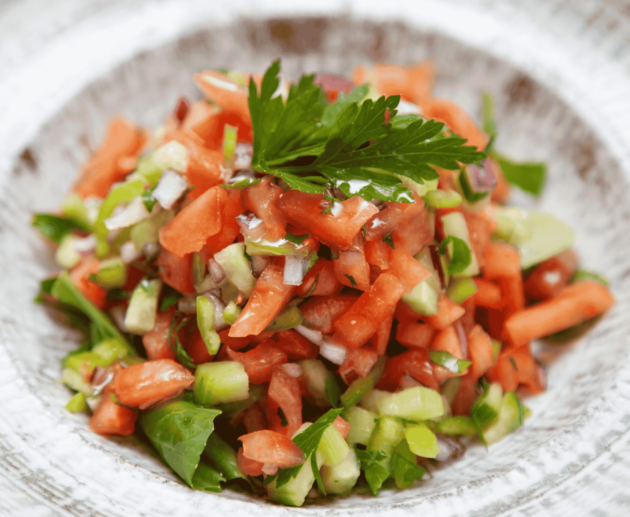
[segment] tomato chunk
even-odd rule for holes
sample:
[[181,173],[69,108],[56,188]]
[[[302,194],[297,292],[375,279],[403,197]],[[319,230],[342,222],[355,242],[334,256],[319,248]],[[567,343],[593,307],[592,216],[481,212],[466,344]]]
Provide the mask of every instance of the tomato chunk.
[[477,323],[468,336],[468,350],[472,364],[467,375],[476,380],[486,373],[494,364],[493,346],[490,336]]
[[302,402],[300,386],[298,380],[287,373],[283,368],[279,367],[274,370],[268,392],[268,412],[267,417],[270,429],[286,436],[291,437],[295,434],[302,424]]
[[228,348],[227,353],[231,360],[240,362],[244,365],[250,384],[260,384],[270,381],[275,367],[287,362],[287,354],[275,346],[275,342],[270,340],[266,340],[250,351],[243,353],[233,351]]
[[[445,329],[437,333],[430,347],[431,351],[443,351],[448,353],[458,359],[465,359],[462,353],[460,341],[458,336],[453,326],[450,326]],[[451,371],[439,365],[434,365],[434,373],[439,382],[452,377],[461,376],[466,372],[456,373]]]
[[305,459],[303,451],[288,437],[282,434],[269,430],[263,430],[241,436],[239,439],[243,444],[243,454],[246,458],[258,461],[264,464],[275,465],[282,468],[291,467],[303,463]]
[[379,211],[377,207],[357,196],[352,197],[342,202],[335,202],[333,208],[330,213],[326,213],[330,203],[318,194],[309,194],[294,190],[290,190],[282,195],[280,199],[279,207],[286,217],[288,222],[297,227],[305,229],[310,235],[326,245],[341,248],[345,248],[351,245],[355,237],[365,223]]
[[264,463],[244,457],[243,447],[240,447],[238,451],[237,462],[238,467],[240,471],[244,474],[248,476],[259,476],[263,474],[263,469]]
[[286,232],[286,220],[283,214],[278,208],[278,204],[283,190],[275,184],[272,176],[266,176],[258,184],[250,186],[243,190],[242,199],[242,204],[264,222],[266,230],[264,238],[272,241],[285,238]]
[[377,240],[372,241],[367,241],[364,246],[366,259],[369,264],[377,266],[382,270],[387,270],[390,266],[390,245],[383,241]]
[[410,293],[416,285],[430,277],[432,273],[426,268],[403,248],[399,248],[390,250],[390,267],[389,271],[397,276],[404,285],[406,293]]
[[466,310],[451,300],[446,296],[443,295],[439,302],[437,315],[425,317],[426,321],[438,330],[443,330],[453,323],[462,316],[463,316]]
[[427,350],[420,348],[415,348],[402,354],[388,358],[383,375],[375,388],[390,391],[395,391],[398,387],[404,375],[407,374],[424,386],[435,390],[439,390],[439,383],[434,374],[433,365],[430,361],[429,354]]
[[87,298],[98,307],[102,309],[105,305],[107,300],[107,291],[95,283],[89,280],[89,276],[98,272],[100,261],[93,256],[89,256],[72,269],[69,275],[71,279],[86,298]]
[[207,263],[215,254],[234,242],[239,235],[240,229],[236,219],[238,215],[242,214],[245,210],[241,203],[241,191],[237,189],[230,189],[228,196],[224,204],[221,216],[222,227],[219,232],[209,237],[202,251],[202,259]]
[[254,403],[248,408],[243,412],[243,423],[248,433],[262,430],[267,428],[267,424],[265,416],[258,403]]
[[304,316],[303,324],[309,328],[320,331],[325,334],[332,333],[334,329],[333,325],[343,314],[347,312],[350,308],[359,298],[355,295],[338,295],[336,296],[314,297],[299,307]]
[[228,333],[230,337],[243,337],[260,334],[269,324],[273,319],[279,315],[292,297],[296,287],[283,284],[284,274],[284,267],[276,264],[269,264],[265,269],[258,280],[252,293],[246,305]]
[[362,347],[363,348],[349,349],[344,362],[339,369],[339,373],[346,385],[350,385],[355,380],[360,377],[364,377],[369,373],[376,362],[378,360],[379,354],[375,351]]
[[349,432],[351,427],[349,423],[340,416],[338,416],[333,422],[333,424],[345,440]]
[[188,294],[195,294],[192,276],[192,253],[183,257],[179,257],[166,249],[162,248],[158,256],[157,262],[158,266],[159,276],[166,284],[183,293]]
[[379,356],[385,354],[390,338],[392,326],[394,318],[394,314],[390,314],[379,326],[374,336],[370,339],[368,347],[375,350]]
[[361,295],[352,307],[340,318],[334,323],[335,337],[338,341],[352,348],[361,347],[377,331],[378,327],[394,310],[404,291],[403,285],[395,275],[385,272],[379,276],[370,290]]
[[275,346],[284,352],[290,360],[298,360],[313,359],[317,357],[319,353],[319,348],[303,336],[292,330],[277,332]]
[[162,400],[177,396],[194,381],[194,376],[180,364],[170,359],[160,359],[130,366],[121,370],[117,374],[112,382],[112,389],[119,403],[125,406],[144,409]]
[[403,320],[398,324],[396,336],[397,341],[401,344],[408,347],[415,347],[426,348],[430,345],[435,333],[435,329],[430,325],[426,323],[421,323],[411,320]]
[[133,434],[135,427],[135,423],[138,413],[131,409],[122,406],[115,403],[110,396],[111,390],[108,386],[105,391],[97,407],[88,424],[89,429],[97,434],[108,435],[112,434],[124,436]]
[[519,386],[527,388],[530,393],[535,394],[544,391],[545,385],[545,377],[544,372],[541,367],[537,364],[529,348],[529,343],[517,348],[509,348],[502,351],[499,356],[496,365],[489,369],[486,375],[491,382],[500,382],[504,391],[516,391]]
[[335,273],[340,284],[361,290],[366,292],[370,287],[370,267],[365,258],[362,240],[359,234],[355,238],[350,248],[346,250],[339,250],[337,259],[333,260]]
[[148,360],[167,359],[176,360],[176,357],[168,341],[169,330],[175,313],[175,306],[169,309],[158,313],[155,327],[144,335],[142,339]]
[[545,261],[536,266],[527,279],[524,284],[525,292],[529,299],[538,300],[545,300],[559,295],[575,272],[578,266],[578,258],[576,254],[573,250],[569,249],[552,258]]
[[343,287],[337,279],[334,266],[333,261],[322,258],[321,257],[309,271],[304,278],[303,283],[296,289],[296,296],[305,296],[308,292],[310,296],[329,296],[338,294]]

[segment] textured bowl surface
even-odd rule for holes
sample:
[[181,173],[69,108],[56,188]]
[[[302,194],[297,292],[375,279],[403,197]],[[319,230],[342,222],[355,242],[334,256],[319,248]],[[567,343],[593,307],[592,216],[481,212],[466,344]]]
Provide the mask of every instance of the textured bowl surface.
[[[0,516],[165,516],[331,514],[444,515],[630,515],[630,318],[630,203],[630,48],[627,41],[630,8],[620,2],[525,0],[334,2],[233,1],[229,3],[194,0],[147,1],[13,0],[0,5],[0,180],[0,450]],[[565,348],[537,348],[548,370],[549,390],[527,402],[534,414],[522,429],[487,451],[477,445],[409,491],[385,491],[377,498],[358,496],[318,501],[299,509],[284,508],[228,490],[220,495],[192,492],[133,439],[104,439],[86,430],[86,416],[72,416],[63,409],[70,392],[59,384],[59,358],[76,344],[76,337],[52,321],[43,309],[31,305],[39,281],[54,269],[50,251],[29,226],[31,212],[53,210],[65,195],[80,164],[102,137],[107,119],[118,112],[149,126],[157,126],[181,94],[198,97],[190,76],[200,69],[221,67],[260,71],[275,57],[283,57],[283,70],[290,78],[311,70],[348,74],[356,64],[383,61],[407,64],[431,58],[437,66],[436,94],[459,102],[478,117],[482,90],[495,94],[500,148],[509,156],[547,161],[550,171],[548,186],[538,205],[575,226],[578,234],[576,245],[585,265],[608,275],[619,304],[583,339]],[[515,202],[531,204],[525,197],[516,196]]]

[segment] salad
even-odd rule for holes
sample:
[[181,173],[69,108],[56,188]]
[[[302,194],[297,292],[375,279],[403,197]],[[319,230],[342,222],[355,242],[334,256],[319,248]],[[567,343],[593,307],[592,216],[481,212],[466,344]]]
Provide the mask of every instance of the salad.
[[273,502],[300,507],[307,498],[410,487],[458,446],[477,441],[488,446],[520,428],[529,414],[520,397],[545,390],[545,374],[529,347],[538,338],[561,341],[581,334],[615,301],[601,276],[579,268],[571,228],[551,215],[506,204],[514,187],[537,198],[547,178],[544,164],[514,162],[495,149],[496,128],[491,97],[484,94],[482,128],[456,104],[432,97],[432,65],[358,67],[352,81],[329,75],[305,75],[295,84],[281,79],[278,60],[261,76],[228,71],[203,71],[194,78],[205,98],[194,102],[181,98],[163,126],[151,134],[121,117],[113,118],[101,145],[87,161],[57,214],[35,214],[33,224],[54,246],[60,273],[43,281],[36,301],[83,335],[80,347],[63,357],[61,381],[74,392],[66,409],[89,414],[89,429],[102,435],[137,435],[153,447],[166,464],[191,488],[215,492],[230,488],[267,496]]

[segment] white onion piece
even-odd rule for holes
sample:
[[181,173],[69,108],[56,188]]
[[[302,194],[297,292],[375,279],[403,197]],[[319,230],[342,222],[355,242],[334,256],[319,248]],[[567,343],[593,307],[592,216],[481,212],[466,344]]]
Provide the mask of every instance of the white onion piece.
[[240,227],[241,232],[246,239],[256,241],[262,238],[266,232],[266,227],[263,221],[253,214],[246,215],[242,214],[236,217],[236,220]]
[[320,355],[328,360],[334,364],[341,365],[345,361],[347,353],[347,348],[337,343],[329,338],[324,338],[324,341],[320,348]]
[[214,328],[215,331],[219,331],[227,327],[228,325],[223,319],[223,315],[226,306],[220,298],[212,291],[209,291],[203,294],[211,299],[215,307]]
[[124,324],[126,313],[126,309],[124,305],[116,305],[110,309],[110,313],[112,317],[120,329],[128,333],[128,330]]
[[178,310],[186,314],[196,314],[197,310],[196,309],[196,297],[192,296],[185,296],[178,301]]
[[457,448],[453,442],[444,439],[438,435],[436,435],[439,448],[439,452],[437,454],[435,459],[438,461],[446,461],[453,458],[457,452]]
[[251,264],[253,275],[259,277],[270,262],[269,257],[264,256],[260,255],[255,255],[251,257]]
[[208,270],[213,282],[218,285],[223,281],[226,277],[225,273],[223,269],[213,258],[208,261]]
[[253,151],[253,145],[248,143],[237,143],[235,147],[235,157],[233,167],[236,170],[242,170],[249,169],[251,166]]
[[102,397],[100,396],[91,396],[86,398],[87,403],[91,411],[95,413],[96,409],[100,403]]
[[92,251],[95,247],[97,242],[95,234],[91,234],[86,237],[82,238],[76,237],[72,239],[72,248],[78,253],[88,253]]
[[267,474],[272,476],[276,474],[278,470],[278,466],[276,465],[268,464],[264,464],[262,468],[263,473]]
[[302,284],[305,275],[305,271],[309,260],[305,257],[294,255],[287,255],[285,261],[283,284],[288,285],[298,286]]
[[302,325],[298,325],[293,329],[301,335],[313,343],[319,346],[321,345],[323,341],[322,332],[315,330],[310,329]]
[[149,217],[150,213],[145,206],[141,196],[137,196],[121,211],[105,220],[104,223],[108,231],[125,228],[135,224]]
[[157,254],[160,250],[160,246],[156,243],[149,242],[144,245],[142,249],[142,253],[147,257],[152,257]]
[[176,172],[169,169],[163,173],[153,193],[153,196],[164,209],[170,209],[187,189],[189,185],[188,181]]
[[294,378],[298,378],[302,376],[304,372],[302,368],[299,364],[295,363],[284,363],[281,367],[288,375]]
[[120,254],[122,261],[128,264],[141,257],[143,253],[137,249],[132,241],[127,241],[121,246],[120,250]]
[[410,115],[408,114],[420,115],[422,114],[421,109],[415,104],[405,101],[401,99],[396,107],[397,115]]

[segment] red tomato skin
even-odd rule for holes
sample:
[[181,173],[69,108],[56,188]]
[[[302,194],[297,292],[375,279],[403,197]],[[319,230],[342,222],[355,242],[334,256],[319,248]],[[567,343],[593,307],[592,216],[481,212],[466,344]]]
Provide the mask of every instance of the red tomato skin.
[[[302,424],[302,403],[301,392],[298,379],[292,377],[281,368],[276,368],[273,373],[268,392],[268,411],[267,418],[270,429],[286,436],[291,437],[295,434]],[[282,421],[278,409],[282,409],[286,420],[287,425],[283,426]]]
[[122,406],[115,403],[110,396],[112,392],[110,388],[106,388],[101,399],[88,424],[89,429],[97,434],[108,435],[114,434],[124,436],[133,434],[138,413],[131,409]]
[[233,361],[237,361],[242,363],[249,378],[250,384],[259,384],[269,382],[271,379],[273,371],[277,366],[287,363],[288,359],[286,353],[276,347],[272,340],[266,340],[250,351],[243,353],[233,351],[228,348],[227,353],[229,357]]

